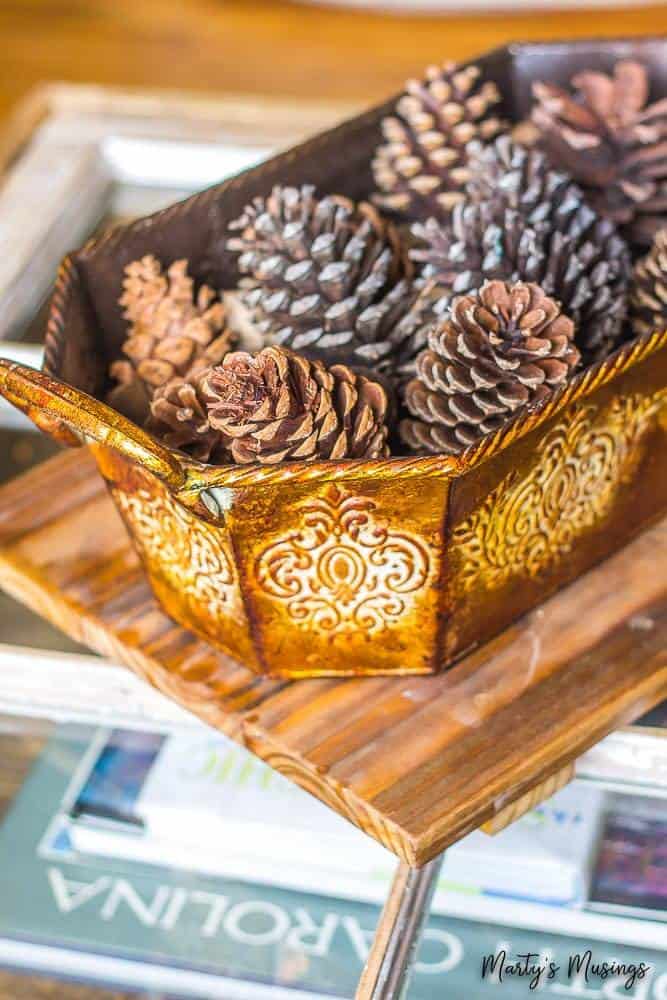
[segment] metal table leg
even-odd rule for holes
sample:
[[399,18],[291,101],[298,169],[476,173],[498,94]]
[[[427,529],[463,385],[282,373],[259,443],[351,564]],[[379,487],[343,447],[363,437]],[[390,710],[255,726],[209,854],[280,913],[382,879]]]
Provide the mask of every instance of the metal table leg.
[[418,870],[400,862],[387,902],[383,909],[369,956],[356,993],[356,1000],[398,1000],[405,995],[423,928],[429,913],[432,898],[444,856],[444,853]]

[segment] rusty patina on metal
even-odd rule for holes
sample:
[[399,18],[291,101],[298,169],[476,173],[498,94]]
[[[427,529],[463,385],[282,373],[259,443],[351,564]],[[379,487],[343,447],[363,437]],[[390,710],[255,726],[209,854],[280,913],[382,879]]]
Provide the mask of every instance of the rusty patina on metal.
[[[156,596],[171,616],[258,673],[289,677],[434,673],[503,630],[517,618],[622,545],[667,510],[667,332],[658,331],[622,347],[612,357],[583,372],[538,408],[521,412],[510,423],[457,456],[399,457],[386,460],[301,463],[276,466],[209,467],[170,450],[102,402],[109,359],[117,355],[125,328],[117,303],[124,265],[150,251],[167,262],[187,255],[196,277],[219,287],[234,286],[234,263],[222,250],[226,225],[255,193],[265,193],[274,182],[314,181],[323,191],[338,191],[357,198],[371,190],[367,167],[385,105],[180,205],[93,242],[63,263],[51,306],[44,374],[0,361],[0,391],[45,430],[68,445],[88,442],[141,556]],[[609,69],[615,60],[634,54],[665,75],[664,42],[645,40],[634,42],[586,42],[568,46],[517,46],[477,60],[512,98],[505,113],[520,118],[531,77],[538,74],[562,83],[582,64]]]

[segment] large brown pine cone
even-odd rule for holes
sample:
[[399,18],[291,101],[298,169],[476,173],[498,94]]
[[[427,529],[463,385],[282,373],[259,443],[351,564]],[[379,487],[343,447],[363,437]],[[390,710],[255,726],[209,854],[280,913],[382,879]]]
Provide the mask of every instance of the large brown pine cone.
[[110,375],[119,384],[108,397],[112,405],[120,404],[132,396],[144,396],[146,409],[155,391],[175,377],[188,377],[221,361],[236,339],[227,327],[225,308],[212,289],[204,284],[196,294],[193,281],[187,274],[187,260],[175,261],[165,273],[155,257],[147,256],[130,264],[126,269],[120,304],[124,307],[124,315],[130,324],[129,334],[122,348],[125,358],[110,365]]
[[592,71],[579,73],[571,81],[573,92],[542,81],[532,86],[536,101],[532,117],[541,134],[541,141],[554,164],[568,171],[584,188],[587,196],[596,209],[624,227],[631,243],[649,246],[655,234],[667,221],[667,96],[649,105],[649,82],[646,67],[635,61],[617,62],[612,76]]
[[534,282],[560,302],[577,327],[577,343],[588,365],[609,353],[621,339],[627,306],[627,288],[631,268],[628,248],[610,220],[599,216],[585,201],[582,190],[564,174],[550,168],[542,152],[522,148],[505,136],[472,157],[473,177],[467,189],[467,200],[454,208],[449,225],[432,220],[413,226],[414,235],[423,245],[412,251],[413,258],[423,266],[423,277],[435,282],[445,298],[475,290],[487,279]]
[[631,288],[630,309],[630,317],[633,330],[638,336],[667,329],[667,228],[658,232],[650,252],[636,264]]
[[492,111],[501,99],[495,83],[482,81],[479,68],[473,65],[461,68],[451,62],[427,68],[425,80],[410,80],[392,115],[384,119],[381,125],[386,142],[378,147],[373,162],[373,171],[379,191],[372,200],[383,209],[415,220],[445,214],[463,197],[462,192],[469,177],[466,148],[472,140],[488,141],[497,135],[504,125]]
[[570,377],[579,362],[579,353],[573,342],[574,326],[571,320],[561,313],[559,305],[535,284],[509,284],[498,280],[487,282],[478,292],[456,298],[446,319],[432,328],[428,346],[417,359],[417,377],[407,385],[405,397],[408,409],[414,418],[401,421],[400,436],[412,450],[455,455],[488,433],[497,430],[522,406],[539,401]]
[[214,464],[224,464],[232,461],[220,431],[212,427],[210,423],[203,386],[208,370],[194,373],[188,378],[176,377],[157,389],[150,403],[150,416],[146,424],[147,429],[171,447],[185,452],[199,461]]
[[241,464],[256,462],[267,464],[293,460],[301,460],[385,457],[388,453],[386,424],[387,397],[383,387],[341,365],[328,368],[318,361],[310,361],[288,350],[275,346],[264,349],[254,356],[243,352],[228,353],[222,364],[211,370],[205,378],[204,389],[210,423],[228,444],[233,460]]
[[228,240],[227,249],[239,253],[238,267],[246,277],[242,282],[242,298],[252,318],[269,343],[275,343],[327,364],[340,363],[389,369],[396,354],[405,354],[410,334],[397,327],[401,316],[409,310],[414,296],[408,281],[400,280],[406,264],[394,227],[383,222],[371,205],[354,203],[338,196],[316,198],[313,186],[305,185],[300,188],[274,188],[268,199],[256,198],[230,228],[239,233]]

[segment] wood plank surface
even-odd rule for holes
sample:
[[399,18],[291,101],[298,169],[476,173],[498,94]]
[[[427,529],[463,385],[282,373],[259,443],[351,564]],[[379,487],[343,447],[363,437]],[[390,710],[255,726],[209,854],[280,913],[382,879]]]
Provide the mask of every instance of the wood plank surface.
[[0,490],[0,585],[80,641],[126,665],[304,787],[411,864],[422,864],[471,830],[489,820],[567,764],[617,726],[631,722],[667,695],[667,519],[651,529],[621,552],[520,621],[499,638],[439,677],[324,680],[289,682],[257,677],[170,621],[155,602],[120,521],[86,452],[74,452],[56,457]]
[[99,986],[90,986],[77,983],[73,983],[47,977],[26,976],[9,972],[0,971],[0,998],[8,1000],[132,1000],[137,994],[118,993]]
[[436,15],[372,13],[341,8],[261,0],[191,0],[175,3],[150,0],[6,0],[0,6],[0,35],[3,40],[3,57],[0,67],[0,116],[37,84],[59,79],[77,83],[95,82],[122,86],[184,88],[200,91],[361,100],[370,104],[391,93],[429,61],[465,58],[513,40],[658,34],[667,30],[667,8],[662,4],[633,3],[562,10],[471,12],[463,0],[459,12]]
[[0,758],[2,762],[2,768],[0,772],[0,821],[4,818],[28,774],[34,761],[44,746],[46,740],[38,733],[6,731],[0,729]]

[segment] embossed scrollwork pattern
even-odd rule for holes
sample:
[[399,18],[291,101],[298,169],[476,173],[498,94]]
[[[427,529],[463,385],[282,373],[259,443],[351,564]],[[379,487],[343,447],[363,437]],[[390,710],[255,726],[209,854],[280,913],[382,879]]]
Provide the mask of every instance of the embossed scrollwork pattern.
[[650,396],[635,394],[616,399],[605,410],[585,404],[574,408],[547,436],[540,450],[540,461],[527,477],[522,478],[514,471],[504,478],[481,505],[453,534],[461,569],[459,578],[465,593],[481,582],[488,589],[497,589],[516,575],[538,577],[570,552],[579,536],[599,523],[611,512],[621,485],[631,479],[644,455],[643,440],[667,403],[667,389]]
[[212,533],[210,527],[201,524],[196,517],[173,501],[167,492],[153,493],[143,488],[131,495],[114,488],[114,498],[131,529],[136,542],[151,571],[160,576],[184,598],[195,614],[208,616],[215,621],[222,608],[232,601],[235,591],[235,579],[231,561],[222,544]]
[[373,516],[376,506],[373,500],[350,495],[338,485],[330,485],[324,494],[303,504],[299,511],[302,527],[268,546],[256,559],[255,574],[258,585],[265,595],[282,603],[292,621],[333,636],[361,628],[368,633],[379,633],[398,621],[430,575],[430,557],[424,543],[405,532],[394,532]]

